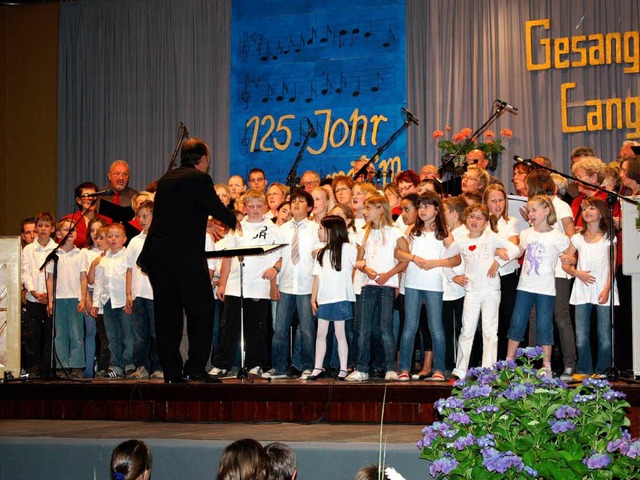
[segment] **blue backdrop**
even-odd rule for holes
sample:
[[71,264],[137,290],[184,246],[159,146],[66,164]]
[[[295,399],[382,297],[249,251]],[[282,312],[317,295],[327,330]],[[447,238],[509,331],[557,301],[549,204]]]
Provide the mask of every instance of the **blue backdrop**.
[[[370,158],[404,122],[400,107],[406,106],[406,32],[404,0],[356,0],[348,2],[329,0],[324,2],[275,0],[257,2],[250,0],[236,0],[232,3],[231,126],[230,174],[246,176],[252,167],[264,169],[268,181],[284,181],[300,150],[311,123],[318,135],[310,139],[297,171],[300,176],[307,169],[317,170],[322,176],[351,171],[354,161],[363,156]],[[406,134],[402,134],[375,163],[379,169],[397,173],[406,162]]]

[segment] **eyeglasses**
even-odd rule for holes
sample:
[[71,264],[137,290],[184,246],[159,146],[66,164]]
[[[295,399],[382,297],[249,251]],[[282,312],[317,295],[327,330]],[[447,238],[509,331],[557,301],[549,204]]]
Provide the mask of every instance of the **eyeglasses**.
[[319,185],[320,181],[310,181],[302,183],[301,184],[302,186],[307,187]]
[[478,179],[477,177],[472,177],[466,173],[462,175],[462,178],[465,179],[475,181],[476,181],[477,183]]
[[346,187],[341,187],[336,189],[335,190],[335,194],[341,193],[344,192],[352,190]]
[[127,172],[110,172],[110,175],[114,177],[118,177],[125,178],[129,177],[129,173]]

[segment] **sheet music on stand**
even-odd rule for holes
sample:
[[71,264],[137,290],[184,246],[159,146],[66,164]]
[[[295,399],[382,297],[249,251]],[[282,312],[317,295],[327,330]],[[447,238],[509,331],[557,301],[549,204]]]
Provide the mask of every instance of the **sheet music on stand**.
[[271,245],[250,246],[234,247],[230,247],[214,251],[206,251],[205,253],[208,258],[215,258],[238,257],[259,255],[263,255],[284,247],[289,244],[269,244]]

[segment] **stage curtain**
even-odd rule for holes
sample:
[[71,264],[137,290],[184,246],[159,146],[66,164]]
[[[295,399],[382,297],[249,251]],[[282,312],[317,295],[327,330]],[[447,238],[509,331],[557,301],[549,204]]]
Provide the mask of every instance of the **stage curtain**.
[[118,158],[129,162],[131,173],[130,186],[140,190],[166,172],[177,138],[178,122],[184,122],[192,136],[201,137],[211,144],[213,151],[212,173],[215,182],[226,182],[229,153],[229,109],[230,23],[231,5],[229,0],[90,0],[61,3],[59,40],[58,171],[58,214],[68,213],[73,205],[73,189],[79,182],[91,180],[102,186],[108,183],[107,174],[110,164]]
[[[493,100],[500,99],[519,107],[518,116],[507,112],[491,127],[496,133],[506,126],[514,131],[514,138],[508,143],[495,174],[511,189],[512,156],[517,154],[526,159],[539,154],[551,158],[555,168],[570,173],[569,152],[578,145],[589,145],[607,162],[615,159],[628,130],[616,130],[563,134],[561,122],[560,85],[566,82],[577,82],[573,102],[616,97],[638,96],[638,74],[624,74],[622,65],[607,65],[533,72],[527,70],[525,51],[525,20],[550,18],[552,28],[538,37],[550,38],[608,32],[621,32],[637,30],[640,23],[640,3],[635,0],[565,0],[561,1],[505,0],[407,0],[407,74],[409,107],[420,119],[420,126],[410,128],[408,142],[409,168],[419,169],[425,163],[440,165],[440,154],[432,137],[433,131],[451,125],[456,132],[465,127],[476,129],[489,117]],[[572,120],[584,122],[585,113],[578,107]]]

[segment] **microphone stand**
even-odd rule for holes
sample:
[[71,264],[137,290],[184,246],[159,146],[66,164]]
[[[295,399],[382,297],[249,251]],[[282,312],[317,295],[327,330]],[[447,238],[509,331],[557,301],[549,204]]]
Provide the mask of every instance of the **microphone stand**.
[[[452,170],[452,176],[455,176],[453,170],[454,165],[453,164],[454,160],[473,142],[476,137],[487,129],[491,123],[503,113],[508,104],[497,100],[494,103],[497,107],[485,122],[475,131],[471,135],[458,149],[455,153],[444,155],[442,158],[443,164],[437,169],[441,177],[447,170]],[[467,165],[465,161],[465,170]]]
[[[615,232],[613,212],[616,201],[620,200],[637,206],[640,202],[637,201],[613,191],[605,189],[599,185],[583,181],[571,175],[565,174],[549,167],[535,163],[530,159],[522,159],[518,156],[514,156],[514,160],[525,164],[534,169],[542,169],[556,174],[584,185],[594,190],[605,193],[607,197],[605,201],[609,209],[610,221],[608,236],[609,236],[609,280],[610,284],[609,313],[611,329],[611,364],[606,373],[608,381],[617,381],[620,377],[619,372],[615,365],[615,350],[614,346],[615,338],[614,313],[614,305],[615,269],[615,248],[614,244]],[[627,381],[632,381],[625,378],[623,379]]]
[[311,136],[317,136],[312,134],[312,129],[313,125],[310,123],[309,128],[304,136],[304,139],[300,148],[298,152],[295,160],[289,172],[285,183],[289,188],[290,194],[299,184],[300,179],[297,173],[297,168],[299,164],[302,159],[304,151],[306,148],[308,143]]
[[[74,223],[73,221],[68,232],[61,240],[58,244],[47,256],[38,270],[42,271],[50,261],[54,262],[52,279],[53,283],[51,294],[52,302],[52,307],[51,316],[52,320],[51,335],[51,345],[50,366],[49,379],[56,379],[56,364],[57,354],[55,347],[57,299],[56,300],[58,263],[59,260],[58,253],[60,246],[65,244],[69,236],[75,229],[79,222],[82,221],[89,211],[96,203],[98,198],[94,197],[91,204],[82,213]],[[66,367],[62,367],[67,379],[71,379]],[[71,218],[73,219],[73,214]]]
[[403,123],[389,138],[384,144],[377,148],[375,153],[358,171],[354,173],[352,177],[354,181],[362,175],[366,178],[367,171],[367,167],[375,162],[380,156],[398,137],[401,134],[412,124],[419,125],[419,119],[408,110],[403,107],[401,108],[404,118]]
[[189,134],[184,123],[180,122],[179,124],[177,141],[176,142],[175,148],[170,160],[170,163],[166,172],[167,173],[175,168],[177,164],[176,160],[182,143],[184,139],[189,138]]

